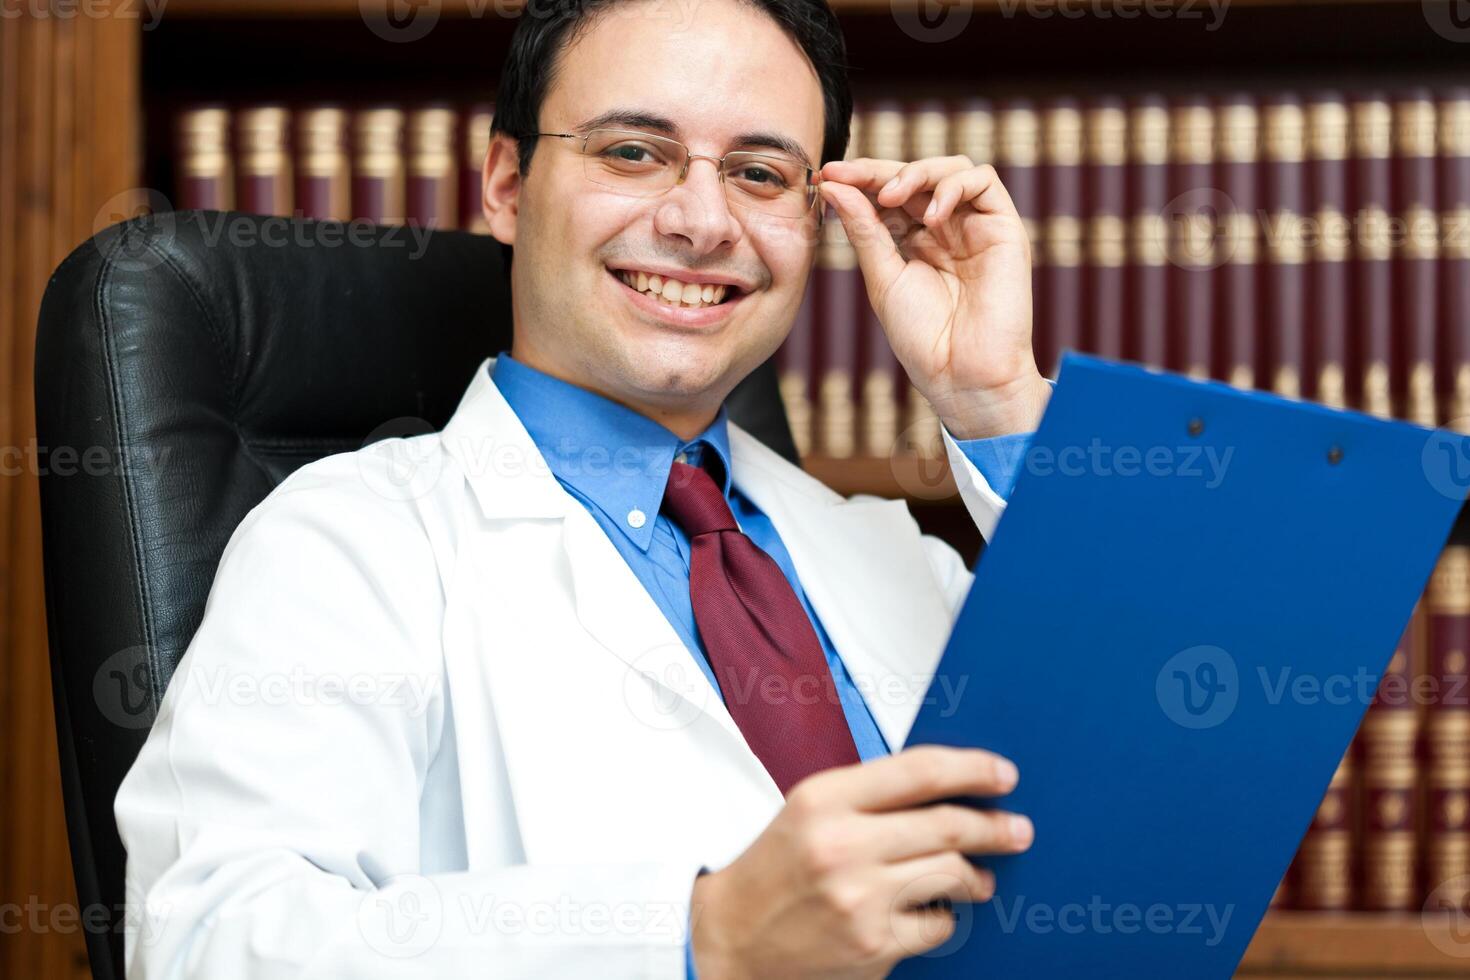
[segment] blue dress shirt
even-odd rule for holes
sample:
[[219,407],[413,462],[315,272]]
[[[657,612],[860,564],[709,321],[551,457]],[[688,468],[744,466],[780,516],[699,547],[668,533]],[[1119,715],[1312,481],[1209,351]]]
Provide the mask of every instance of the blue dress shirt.
[[[526,429],[559,483],[588,509],[690,650],[692,657],[717,692],[720,688],[697,630],[689,591],[690,545],[688,536],[660,510],[670,468],[677,455],[692,465],[701,465],[722,477],[725,496],[740,529],[777,562],[811,620],[832,674],[859,757],[865,761],[891,752],[863,698],[808,600],[790,557],[770,519],[732,483],[726,409],[697,437],[686,441],[658,423],[623,405],[523,364],[504,351],[491,369],[493,381]],[[956,442],[1000,496],[1006,496],[1012,486],[1029,434]],[[688,976],[695,978],[691,944],[686,944]]]

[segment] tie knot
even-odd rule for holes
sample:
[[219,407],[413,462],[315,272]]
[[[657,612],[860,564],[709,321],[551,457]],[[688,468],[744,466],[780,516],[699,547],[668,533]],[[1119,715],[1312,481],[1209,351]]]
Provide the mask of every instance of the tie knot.
[[676,461],[672,464],[665,490],[662,507],[669,517],[691,537],[712,532],[739,529],[722,492],[708,472],[699,467]]

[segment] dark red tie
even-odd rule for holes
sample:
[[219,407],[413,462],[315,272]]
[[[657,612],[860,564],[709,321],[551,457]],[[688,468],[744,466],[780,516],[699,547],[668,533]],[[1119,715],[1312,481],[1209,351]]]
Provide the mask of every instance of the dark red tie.
[[742,734],[784,794],[803,777],[819,770],[860,761],[825,657],[814,628],[794,590],[776,562],[740,531],[720,489],[706,470],[676,461],[672,466],[662,505],[667,515],[689,535],[691,543],[690,592],[697,628],[728,708]]

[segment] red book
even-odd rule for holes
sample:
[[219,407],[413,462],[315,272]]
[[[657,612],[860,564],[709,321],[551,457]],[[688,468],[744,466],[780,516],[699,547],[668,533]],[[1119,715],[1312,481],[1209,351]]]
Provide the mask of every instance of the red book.
[[429,228],[456,228],[459,220],[458,183],[459,170],[455,155],[457,118],[454,110],[444,106],[430,106],[414,110],[408,115],[405,185],[405,218],[410,223]]
[[1168,229],[1165,214],[1168,197],[1169,114],[1164,100],[1156,95],[1137,98],[1129,109],[1129,151],[1128,210],[1130,225],[1126,299],[1131,335],[1128,344],[1129,356],[1149,366],[1163,368],[1169,364],[1167,288]]
[[353,217],[381,224],[401,224],[404,218],[405,167],[403,149],[404,114],[396,108],[375,108],[358,111],[353,120],[353,154],[352,203]]
[[1350,753],[1343,758],[1301,843],[1293,865],[1295,907],[1307,910],[1343,910],[1351,907],[1353,890],[1352,762]]
[[1466,666],[1470,642],[1470,545],[1447,546],[1432,577],[1426,597],[1429,614],[1428,676],[1434,696],[1427,712],[1423,764],[1426,770],[1425,831],[1423,858],[1425,908],[1470,911],[1470,666]]
[[484,216],[482,202],[482,175],[491,137],[490,128],[493,116],[493,106],[489,104],[476,104],[465,111],[461,125],[460,212],[460,227],[471,232],[485,234],[489,230]]
[[1258,161],[1260,150],[1259,114],[1252,96],[1238,93],[1223,97],[1217,107],[1218,151],[1218,173],[1225,211],[1221,218],[1220,257],[1223,262],[1215,278],[1218,295],[1218,356],[1225,379],[1238,388],[1256,387],[1258,354],[1257,333],[1260,318],[1259,263],[1261,231],[1259,219]]
[[1435,395],[1435,347],[1437,328],[1438,219],[1435,197],[1436,114],[1433,100],[1428,90],[1418,89],[1406,92],[1396,101],[1393,111],[1393,190],[1392,215],[1403,224],[1403,239],[1394,263],[1396,333],[1401,343],[1399,358],[1405,374],[1398,382],[1404,397],[1405,417],[1424,426],[1435,426],[1438,416]]
[[178,170],[177,189],[180,209],[201,209],[226,210],[234,207],[234,193],[229,111],[221,106],[200,106],[183,111],[178,118],[176,128]]
[[236,141],[237,209],[249,213],[267,215],[290,215],[293,208],[293,184],[289,142],[290,114],[284,106],[266,105],[243,109],[236,114]]
[[1052,99],[1042,111],[1041,196],[1043,215],[1041,236],[1046,253],[1040,270],[1041,302],[1040,334],[1045,359],[1038,361],[1043,373],[1054,378],[1061,354],[1081,347],[1082,301],[1082,186],[1083,118],[1078,104],[1070,99]]
[[307,218],[345,221],[351,219],[351,170],[349,150],[347,113],[339,107],[319,105],[306,108],[296,114],[296,212]]
[[[901,420],[898,384],[902,371],[888,341],[882,324],[867,297],[865,286],[860,275],[851,287],[857,292],[856,303],[861,312],[861,362],[857,369],[861,382],[861,453],[871,457],[886,457],[893,453],[899,434]],[[906,155],[906,115],[901,104],[893,100],[879,100],[871,104],[863,115],[859,130],[863,140],[858,145],[858,156],[890,160],[918,159],[916,155]],[[931,119],[937,107],[931,104],[925,107]]]
[[[997,116],[995,166],[1022,220],[1031,248],[1033,263],[1033,324],[1045,323],[1047,298],[1043,293],[1041,266],[1045,258],[1045,244],[1041,223],[1041,193],[1039,169],[1040,143],[1040,126],[1037,112],[1030,100],[1012,99],[1003,104]],[[1047,348],[1045,335],[1038,330],[1033,343],[1038,364],[1044,366],[1051,363],[1054,352]]]
[[1350,106],[1352,144],[1350,166],[1350,194],[1355,227],[1352,267],[1354,323],[1359,359],[1362,410],[1385,418],[1393,414],[1391,381],[1394,361],[1392,342],[1393,311],[1391,249],[1388,209],[1391,197],[1390,153],[1392,142],[1391,112],[1386,98],[1375,92],[1357,95]]
[[1171,113],[1168,222],[1171,287],[1169,292],[1175,335],[1171,342],[1170,367],[1198,379],[1210,378],[1214,304],[1212,292],[1216,254],[1215,243],[1219,199],[1213,184],[1214,138],[1214,115],[1206,99],[1193,95],[1174,101]]
[[1083,166],[1086,221],[1086,262],[1084,269],[1085,347],[1098,355],[1119,360],[1126,356],[1125,333],[1126,186],[1127,116],[1122,100],[1112,97],[1093,99],[1086,112],[1086,130]]
[[1417,908],[1421,897],[1416,882],[1416,805],[1418,716],[1413,690],[1414,679],[1419,676],[1420,614],[1416,611],[1395,649],[1355,741],[1360,751],[1360,787],[1359,908],[1371,910],[1411,910]]
[[[819,377],[816,442],[822,454],[843,459],[854,455],[857,447],[856,389],[858,365],[858,339],[863,326],[862,309],[867,302],[855,252],[834,209],[826,207],[813,271],[815,348]],[[846,159],[857,158],[861,135],[861,121],[865,112],[855,112]]]
[[1308,210],[1313,220],[1314,234],[1309,237],[1308,258],[1308,318],[1313,355],[1313,380],[1307,393],[1322,404],[1340,408],[1348,407],[1347,376],[1348,341],[1350,336],[1348,262],[1351,252],[1351,227],[1347,213],[1347,178],[1349,147],[1348,113],[1346,103],[1338,92],[1316,93],[1307,104],[1308,182]]
[[1438,155],[1439,179],[1437,191],[1441,217],[1440,331],[1446,376],[1440,380],[1450,395],[1446,402],[1453,427],[1460,431],[1470,431],[1470,88],[1454,88],[1442,94],[1439,102]]
[[1275,95],[1264,107],[1264,132],[1262,182],[1265,231],[1264,298],[1265,351],[1271,390],[1279,396],[1301,398],[1305,347],[1305,226],[1304,161],[1306,150],[1305,117],[1299,100],[1292,94]]

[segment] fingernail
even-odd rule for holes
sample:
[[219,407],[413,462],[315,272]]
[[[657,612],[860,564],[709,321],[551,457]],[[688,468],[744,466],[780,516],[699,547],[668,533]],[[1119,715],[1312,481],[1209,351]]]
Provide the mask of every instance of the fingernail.
[[893,189],[898,186],[899,180],[896,176],[885,184],[880,193]]
[[933,217],[937,211],[937,200],[933,200],[925,211],[925,218]]
[[1009,816],[1008,831],[1011,839],[1017,846],[1024,847],[1029,845],[1034,835],[1034,828],[1031,821],[1023,815],[1013,814]]
[[1017,767],[1011,761],[1002,759],[997,761],[995,767],[995,775],[998,782],[1003,788],[1013,787],[1018,781],[1019,775]]

